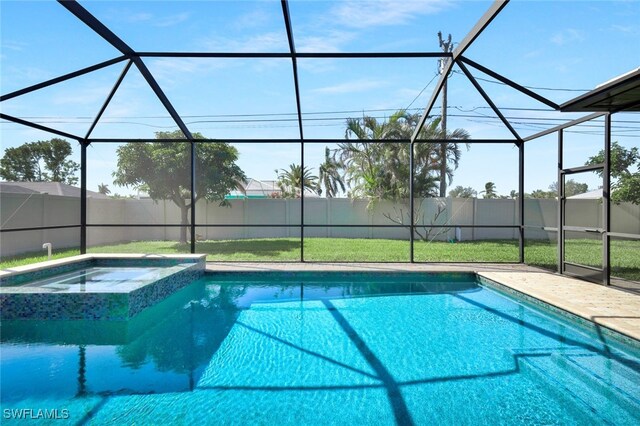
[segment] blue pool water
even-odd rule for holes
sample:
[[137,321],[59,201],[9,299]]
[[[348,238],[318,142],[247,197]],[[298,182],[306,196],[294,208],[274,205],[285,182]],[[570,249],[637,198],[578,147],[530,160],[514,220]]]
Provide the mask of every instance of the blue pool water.
[[356,274],[299,274],[210,274],[128,321],[2,321],[0,387],[3,424],[142,424],[475,424],[640,424],[640,358],[637,350],[521,303],[476,283],[474,275]]

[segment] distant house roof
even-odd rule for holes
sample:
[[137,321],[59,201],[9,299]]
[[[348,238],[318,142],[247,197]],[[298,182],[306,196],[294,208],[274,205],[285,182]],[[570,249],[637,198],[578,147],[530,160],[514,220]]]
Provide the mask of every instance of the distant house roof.
[[603,191],[601,187],[600,189],[598,189],[579,194],[574,195],[566,198],[570,199],[599,199],[603,197]]
[[253,178],[249,178],[244,191],[247,196],[263,195],[267,197],[275,192],[280,193],[281,191],[275,180],[258,180]]
[[[9,193],[21,193],[25,194],[36,193],[53,195],[71,197],[80,197],[81,189],[74,186],[58,182],[0,182],[0,192]],[[96,198],[109,198],[109,197],[98,192],[87,190],[87,197]]]
[[[274,194],[280,195],[282,191],[278,185],[276,180],[260,180],[252,178],[249,178],[246,183],[243,190],[239,189],[231,192],[226,198],[228,199],[245,198],[270,198]],[[305,197],[317,197],[318,195],[307,189],[305,192]]]
[[9,193],[14,193],[33,194],[39,192],[21,186],[15,183],[11,182],[0,182],[0,192]]

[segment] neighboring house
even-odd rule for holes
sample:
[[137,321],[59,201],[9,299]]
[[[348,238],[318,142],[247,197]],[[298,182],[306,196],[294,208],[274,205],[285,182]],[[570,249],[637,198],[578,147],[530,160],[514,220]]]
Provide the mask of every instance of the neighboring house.
[[574,195],[566,198],[570,199],[601,199],[603,196],[603,191],[601,187],[600,189],[598,189],[579,194]]
[[[281,191],[277,184],[277,181],[273,180],[269,180],[261,181],[253,178],[249,178],[245,185],[245,190],[239,189],[234,190],[224,197],[228,200],[252,198],[252,199],[269,198],[279,198]],[[143,199],[151,199],[146,191],[138,190],[135,198],[142,200]]]
[[[278,185],[277,180],[261,180],[250,178],[247,181],[243,190],[238,189],[233,191],[224,198],[229,199],[245,199],[276,198],[280,198],[282,193],[281,189]],[[305,197],[318,197],[318,195],[306,189],[305,193]]]
[[[3,193],[40,194],[45,194],[69,197],[80,197],[81,193],[81,189],[74,186],[58,182],[0,182],[0,192]],[[87,197],[90,198],[106,199],[111,198],[106,195],[93,191],[87,190]]]
[[249,178],[246,183],[243,190],[237,188],[224,198],[229,199],[259,198],[279,198],[281,191],[277,184],[277,181],[273,180],[258,180],[253,178]]

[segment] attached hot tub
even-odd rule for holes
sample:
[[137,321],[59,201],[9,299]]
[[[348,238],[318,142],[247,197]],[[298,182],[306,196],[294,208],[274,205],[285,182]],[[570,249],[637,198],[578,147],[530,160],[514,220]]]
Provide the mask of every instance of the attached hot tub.
[[0,271],[0,318],[5,320],[12,319],[46,319],[65,320],[76,319],[127,320],[198,279],[204,274],[206,255],[124,255],[94,254],[73,257]]

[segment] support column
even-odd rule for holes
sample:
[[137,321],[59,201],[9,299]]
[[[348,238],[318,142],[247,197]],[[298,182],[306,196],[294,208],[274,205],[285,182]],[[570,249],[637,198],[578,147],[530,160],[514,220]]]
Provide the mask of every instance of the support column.
[[196,229],[195,225],[196,217],[195,209],[196,209],[195,201],[196,197],[195,190],[196,192],[196,179],[195,175],[196,171],[196,146],[195,142],[191,139],[190,146],[191,168],[190,183],[191,221],[190,227],[191,231],[190,251],[192,254],[196,252]]
[[300,203],[300,262],[305,262],[304,253],[304,241],[305,221],[304,216],[305,212],[304,205],[305,199],[304,172],[305,168],[304,155],[304,142],[301,138],[300,145],[301,167],[301,179],[300,188],[301,192]]
[[558,146],[557,161],[558,167],[557,174],[557,183],[558,191],[557,198],[558,202],[557,209],[557,255],[558,273],[563,274],[564,272],[564,192],[563,161],[563,131],[561,128],[558,132]]
[[604,228],[603,239],[603,285],[610,285],[610,277],[611,273],[610,262],[610,242],[611,222],[610,218],[611,208],[611,181],[610,177],[611,155],[611,115],[610,113],[605,116],[605,128],[604,151],[605,153],[603,175],[603,224]]
[[81,159],[80,170],[81,174],[80,181],[80,222],[81,226],[80,231],[80,254],[86,254],[87,244],[87,177],[87,156],[86,154],[88,143],[86,139],[79,141],[81,148]]
[[415,169],[414,164],[414,143],[409,141],[409,160],[410,164],[409,189],[410,213],[410,224],[409,228],[410,232],[410,263],[414,263],[414,241],[415,237],[414,234],[415,232],[414,227],[415,219],[414,217],[415,213],[414,209],[415,205],[414,194],[414,190],[413,186]]
[[525,246],[524,223],[524,142],[520,141],[518,145],[519,153],[519,262],[524,264],[525,260],[525,251],[524,253]]

